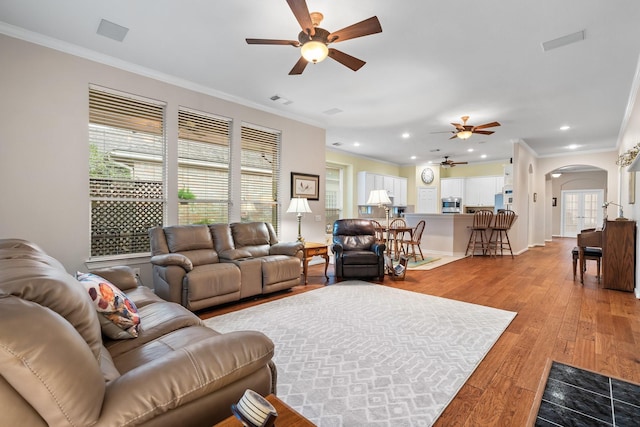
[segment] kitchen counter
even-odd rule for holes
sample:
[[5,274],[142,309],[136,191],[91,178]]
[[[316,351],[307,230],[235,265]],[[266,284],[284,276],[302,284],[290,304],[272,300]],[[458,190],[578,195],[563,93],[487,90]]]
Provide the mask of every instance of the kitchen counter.
[[471,228],[473,224],[473,214],[438,214],[416,213],[405,213],[404,217],[408,226],[415,227],[420,220],[425,220],[425,229],[422,236],[421,248],[426,252],[437,254],[456,256],[464,256],[471,232]]

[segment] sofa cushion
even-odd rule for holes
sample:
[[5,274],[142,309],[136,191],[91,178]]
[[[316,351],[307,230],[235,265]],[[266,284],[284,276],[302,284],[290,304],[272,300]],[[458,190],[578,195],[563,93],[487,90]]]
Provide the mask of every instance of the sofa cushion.
[[5,294],[0,300],[0,374],[42,417],[50,426],[85,426],[94,425],[99,419],[105,394],[105,381],[99,365],[88,345],[69,322],[53,311],[36,303]]
[[260,258],[262,261],[263,286],[266,286],[294,279],[300,279],[301,267],[300,260],[297,258],[284,255],[272,255]]
[[205,225],[188,225],[186,226],[175,226],[165,227],[164,231],[170,252],[180,252],[201,249],[213,249],[213,240],[209,228]]
[[99,360],[102,344],[102,338],[98,315],[83,287],[79,285],[76,279],[65,271],[51,265],[46,254],[41,254],[42,261],[32,254],[27,258],[0,259],[0,292],[38,303],[56,312],[67,320],[80,334],[92,350],[95,360]]
[[264,256],[269,255],[269,250],[271,243],[270,234],[266,224],[263,222],[253,222],[249,223],[234,223],[230,225],[236,248],[241,248],[249,252],[254,257]]
[[137,337],[140,321],[138,310],[134,303],[120,290],[114,285],[105,279],[92,273],[77,273],[77,280],[84,286],[98,313],[102,330],[104,334],[113,339],[125,339]]
[[188,285],[188,301],[195,301],[239,291],[241,283],[241,276],[240,271],[233,263],[219,263],[215,264],[203,265],[196,267],[188,273],[185,280]]
[[358,265],[363,264],[372,265],[376,265],[380,258],[375,252],[368,251],[364,250],[351,250],[343,253],[342,260],[343,265]]
[[138,347],[163,335],[179,329],[202,324],[201,320],[191,312],[182,306],[175,303],[162,301],[144,306],[139,309],[139,314],[141,319],[139,333],[137,339],[127,340],[109,340],[105,339],[105,345],[114,359],[120,355]]

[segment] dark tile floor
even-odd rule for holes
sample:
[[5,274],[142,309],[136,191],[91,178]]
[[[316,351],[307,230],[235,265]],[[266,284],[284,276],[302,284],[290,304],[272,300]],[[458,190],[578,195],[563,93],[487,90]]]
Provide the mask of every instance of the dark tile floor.
[[582,427],[595,426],[635,427],[640,426],[640,386],[559,363],[553,362],[545,388],[535,425],[540,427],[555,426],[578,426]]

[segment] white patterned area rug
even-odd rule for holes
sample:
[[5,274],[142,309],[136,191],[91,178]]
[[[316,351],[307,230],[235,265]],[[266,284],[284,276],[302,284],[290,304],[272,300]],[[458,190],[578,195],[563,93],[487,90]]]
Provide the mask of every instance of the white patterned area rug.
[[348,281],[204,320],[206,325],[221,332],[241,330],[259,330],[275,342],[275,361],[278,371],[277,393],[280,398],[318,426],[429,426],[433,424],[513,319],[516,313],[358,281]]

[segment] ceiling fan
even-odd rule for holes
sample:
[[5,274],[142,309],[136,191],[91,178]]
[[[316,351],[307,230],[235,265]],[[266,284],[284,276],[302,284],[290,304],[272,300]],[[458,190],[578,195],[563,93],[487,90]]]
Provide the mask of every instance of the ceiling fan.
[[309,13],[307,5],[305,0],[286,0],[302,29],[298,36],[298,41],[293,40],[261,39],[247,38],[246,43],[251,44],[280,45],[290,45],[296,47],[301,47],[301,57],[291,70],[288,75],[298,75],[302,73],[309,62],[317,63],[322,61],[328,56],[356,72],[365,62],[336,49],[327,47],[330,44],[382,32],[381,24],[376,16],[375,16],[334,32],[330,32],[318,26],[324,17],[320,12]]
[[455,131],[451,131],[455,134],[449,139],[459,138],[464,140],[469,138],[473,133],[486,135],[490,135],[494,133],[493,131],[487,131],[482,129],[493,127],[500,126],[500,123],[494,122],[484,124],[477,126],[466,125],[469,116],[463,116],[461,118],[463,122],[462,124],[456,123],[451,123],[456,129]]
[[455,162],[449,159],[449,156],[444,156],[444,161],[443,161],[440,163],[441,167],[447,168],[452,167],[459,164],[466,164],[469,162]]

